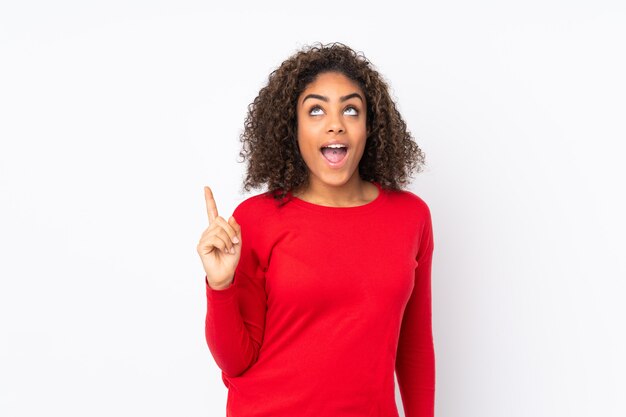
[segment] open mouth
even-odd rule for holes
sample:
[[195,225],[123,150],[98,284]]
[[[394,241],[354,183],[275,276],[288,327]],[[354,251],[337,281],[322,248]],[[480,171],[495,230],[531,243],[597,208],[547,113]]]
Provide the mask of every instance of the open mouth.
[[347,147],[344,145],[329,145],[331,146],[321,148],[321,152],[326,161],[332,166],[336,166],[341,164],[346,158],[347,152]]

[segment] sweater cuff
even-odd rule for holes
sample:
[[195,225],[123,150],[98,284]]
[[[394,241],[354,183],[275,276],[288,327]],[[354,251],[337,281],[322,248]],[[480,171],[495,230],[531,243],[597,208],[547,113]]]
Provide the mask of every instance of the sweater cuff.
[[210,301],[228,301],[234,296],[235,292],[235,288],[234,281],[227,287],[221,290],[215,289],[209,286],[208,281],[205,274],[205,283],[207,299]]

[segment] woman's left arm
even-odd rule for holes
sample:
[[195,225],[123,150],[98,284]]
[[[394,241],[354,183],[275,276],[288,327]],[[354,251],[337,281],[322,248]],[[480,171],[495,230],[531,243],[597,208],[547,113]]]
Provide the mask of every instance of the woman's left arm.
[[424,204],[425,210],[424,221],[417,258],[418,265],[416,268],[414,288],[406,306],[401,327],[396,362],[396,374],[406,417],[434,417],[435,383],[435,359],[432,329],[431,284],[431,268],[434,246],[431,216],[428,207]]

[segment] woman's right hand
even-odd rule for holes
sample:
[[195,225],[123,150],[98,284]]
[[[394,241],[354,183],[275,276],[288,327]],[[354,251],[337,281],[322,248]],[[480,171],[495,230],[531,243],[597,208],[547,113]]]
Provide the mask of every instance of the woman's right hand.
[[224,289],[231,285],[234,278],[234,273],[240,258],[241,252],[241,230],[240,226],[232,215],[227,221],[222,217],[218,215],[217,207],[211,189],[205,185],[204,190],[209,226],[203,233],[197,246],[197,251],[201,259],[206,275],[208,283],[213,289]]

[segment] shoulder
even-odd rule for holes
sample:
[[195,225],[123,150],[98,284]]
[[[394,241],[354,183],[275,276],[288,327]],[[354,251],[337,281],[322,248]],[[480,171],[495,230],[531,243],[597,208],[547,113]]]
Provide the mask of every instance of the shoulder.
[[278,202],[273,196],[271,192],[267,191],[256,195],[250,196],[246,198],[238,204],[233,212],[233,215],[238,223],[245,222],[249,220],[263,219],[278,209]]
[[392,191],[390,198],[396,205],[406,207],[402,213],[403,219],[409,224],[413,224],[415,227],[416,236],[420,236],[419,240],[420,254],[427,252],[429,247],[432,252],[433,245],[433,225],[430,208],[424,199],[420,196],[408,190]]
[[266,263],[272,248],[276,241],[277,237],[285,227],[281,219],[279,206],[279,202],[270,191],[255,195],[246,198],[237,205],[233,212],[233,216],[241,228],[242,237],[242,242],[247,242],[241,246],[246,250],[253,253],[261,260],[263,265],[267,266]]
[[430,208],[424,199],[415,193],[409,190],[402,189],[400,190],[387,190],[388,198],[391,203],[391,206],[395,208],[405,210],[412,214],[422,217],[430,218]]

